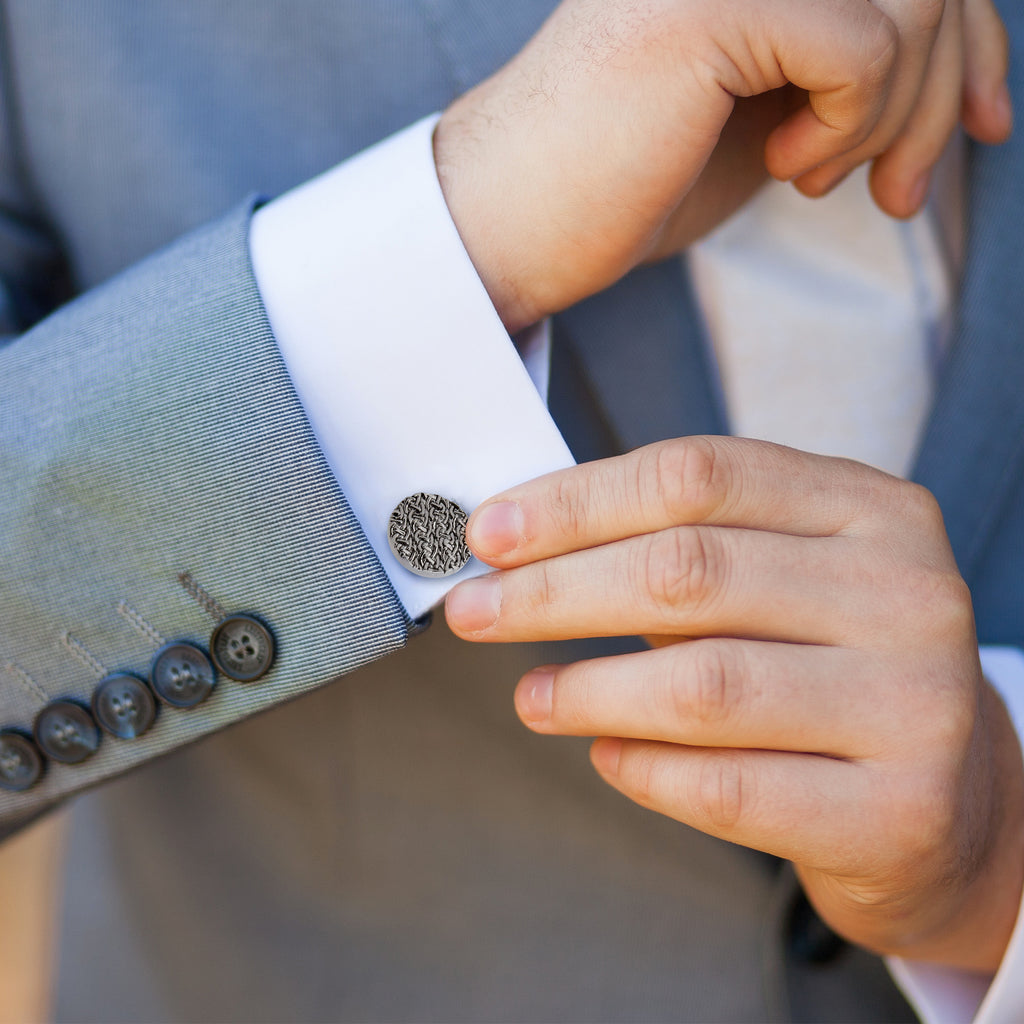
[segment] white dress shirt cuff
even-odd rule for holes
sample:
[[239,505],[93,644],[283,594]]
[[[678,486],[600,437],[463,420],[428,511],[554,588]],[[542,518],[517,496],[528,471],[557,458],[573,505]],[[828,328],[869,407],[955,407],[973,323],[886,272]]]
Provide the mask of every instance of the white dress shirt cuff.
[[[1024,1019],[1024,913],[1018,912],[1016,925],[999,970],[994,977],[896,958],[886,960],[890,971],[923,1022],[931,1024],[1017,1024]],[[983,673],[1002,696],[1019,737],[1024,737],[1024,654],[1018,648],[989,646],[980,649]]]
[[[439,580],[417,577],[398,563],[389,548],[385,529],[392,510],[406,496],[422,491],[442,494],[470,511],[489,495],[526,479],[572,464],[572,457],[477,275],[448,212],[436,175],[431,142],[436,116],[420,122],[262,207],[253,218],[250,241],[254,273],[280,351],[325,457],[410,618],[417,618],[439,601],[455,582],[489,570],[474,559],[456,575]],[[546,374],[543,337],[526,358]]]

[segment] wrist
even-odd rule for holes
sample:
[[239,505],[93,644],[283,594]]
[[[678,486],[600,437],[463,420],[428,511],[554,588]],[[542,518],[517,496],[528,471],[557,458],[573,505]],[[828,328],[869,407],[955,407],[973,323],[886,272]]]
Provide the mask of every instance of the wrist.
[[[979,741],[991,750],[986,782],[979,781],[965,811],[988,817],[991,823],[988,833],[965,845],[952,869],[964,872],[940,924],[927,930],[903,947],[889,950],[900,957],[993,974],[1001,963],[1018,917],[1024,885],[1024,765],[1016,732],[1001,699],[986,682],[981,695],[982,709]],[[985,800],[990,795],[991,803],[986,809]]]
[[1002,960],[1014,928],[1024,888],[1024,770],[1020,742],[1005,705],[991,685],[985,682],[982,694],[982,720],[988,729],[992,753],[991,773],[993,798],[993,824],[989,839],[989,855],[981,859],[975,876],[964,892],[961,917],[951,930],[947,955],[935,959],[969,969],[995,971]]
[[546,315],[526,293],[521,278],[525,260],[522,248],[517,242],[507,212],[518,205],[509,183],[488,170],[484,150],[487,141],[471,127],[474,119],[468,94],[446,110],[435,128],[433,143],[435,165],[443,196],[466,251],[505,328],[513,335]]

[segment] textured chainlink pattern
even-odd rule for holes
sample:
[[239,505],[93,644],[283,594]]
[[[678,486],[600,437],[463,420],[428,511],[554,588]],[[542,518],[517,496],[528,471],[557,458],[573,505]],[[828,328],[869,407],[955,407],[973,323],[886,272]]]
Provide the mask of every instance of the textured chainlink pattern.
[[389,545],[399,561],[414,573],[427,577],[445,577],[458,571],[468,562],[470,555],[466,540],[467,514],[458,504],[441,496],[421,492],[403,499],[391,514],[388,526]]

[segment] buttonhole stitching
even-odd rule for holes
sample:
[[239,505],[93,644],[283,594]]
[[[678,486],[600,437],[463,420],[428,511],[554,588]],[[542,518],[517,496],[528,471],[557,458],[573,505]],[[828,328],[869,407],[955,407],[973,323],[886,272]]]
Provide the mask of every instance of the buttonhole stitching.
[[122,599],[116,607],[118,613],[132,628],[158,648],[164,646],[166,642],[162,635],[151,625],[134,609]]
[[3,666],[4,671],[16,681],[25,691],[44,705],[49,704],[50,698],[40,685],[19,665],[12,661],[8,661]]
[[65,631],[60,637],[62,646],[85,667],[94,673],[96,677],[101,679],[108,674],[106,670],[102,665],[85,647],[82,643]]
[[226,613],[222,606],[210,595],[208,591],[197,582],[189,570],[179,572],[177,578],[178,582],[189,596],[209,615],[218,623],[226,617]]

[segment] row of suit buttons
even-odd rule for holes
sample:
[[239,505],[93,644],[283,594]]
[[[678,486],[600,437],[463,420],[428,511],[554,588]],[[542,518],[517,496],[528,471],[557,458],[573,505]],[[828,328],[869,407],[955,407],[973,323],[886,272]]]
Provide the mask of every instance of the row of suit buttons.
[[224,618],[211,634],[209,655],[200,648],[183,640],[166,644],[157,651],[151,663],[148,682],[135,674],[120,671],[103,677],[93,693],[90,708],[67,698],[50,702],[36,716],[31,737],[17,729],[0,729],[0,788],[18,792],[30,789],[42,776],[47,759],[66,765],[81,764],[97,751],[103,731],[120,740],[132,740],[144,734],[155,722],[158,701],[175,709],[193,708],[207,699],[215,687],[218,672],[238,682],[252,682],[262,677],[271,667],[275,652],[274,638],[268,627],[252,615],[234,615]]
[[[47,759],[66,765],[80,764],[96,753],[103,731],[120,740],[131,740],[143,735],[154,723],[159,702],[176,709],[188,709],[206,701],[215,686],[218,671],[239,682],[252,682],[268,672],[274,657],[274,640],[269,628],[251,615],[235,615],[222,618],[210,637],[210,654],[183,640],[163,645],[151,663],[148,681],[133,673],[119,672],[105,676],[94,690],[89,709],[77,701],[64,699],[49,702],[36,717],[31,736],[17,729],[0,729],[0,789],[23,792],[35,784],[43,774]],[[410,571],[424,577],[446,577],[458,572],[471,558],[466,541],[467,513],[455,502],[440,495],[421,492],[405,498],[392,512],[388,525],[388,542],[395,557]],[[413,624],[413,634],[427,627],[429,616]]]

